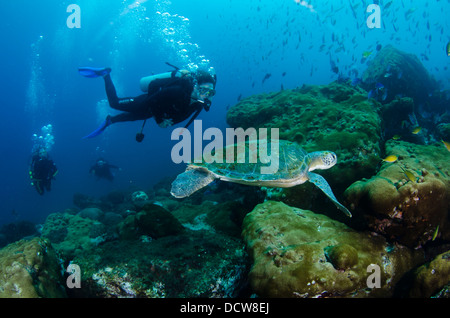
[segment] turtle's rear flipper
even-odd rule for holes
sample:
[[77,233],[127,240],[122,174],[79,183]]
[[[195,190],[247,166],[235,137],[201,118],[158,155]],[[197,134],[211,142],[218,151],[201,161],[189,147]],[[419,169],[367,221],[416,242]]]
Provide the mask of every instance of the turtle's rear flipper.
[[344,206],[340,203],[338,201],[334,195],[328,183],[322,176],[315,173],[310,172],[308,173],[309,179],[310,183],[311,182],[325,193],[333,202],[337,207],[340,210],[346,214],[347,216],[352,217],[352,215],[350,211]]
[[174,197],[179,198],[183,198],[191,195],[191,194],[204,187],[216,179],[213,174],[206,171],[195,169],[190,169],[177,176],[175,180],[172,184],[171,193]]

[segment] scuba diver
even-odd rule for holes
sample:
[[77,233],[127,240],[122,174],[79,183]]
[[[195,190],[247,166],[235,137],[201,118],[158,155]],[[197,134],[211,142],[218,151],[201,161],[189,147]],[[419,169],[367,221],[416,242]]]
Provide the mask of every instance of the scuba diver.
[[43,195],[45,190],[50,192],[51,188],[51,183],[52,179],[55,179],[55,176],[58,172],[57,168],[54,162],[49,158],[46,150],[42,149],[35,153],[32,157],[29,174],[32,181],[31,185],[32,184],[40,195]]
[[113,181],[115,176],[111,169],[120,169],[120,168],[114,165],[110,164],[105,160],[101,158],[99,159],[98,159],[94,165],[90,168],[89,173],[94,175],[99,179],[103,178],[108,180],[112,182]]
[[144,139],[143,129],[147,119],[153,117],[159,126],[165,128],[181,122],[193,115],[185,127],[186,128],[191,124],[204,108],[208,112],[211,105],[211,100],[215,93],[216,82],[217,78],[211,67],[210,72],[199,70],[195,72],[180,69],[167,63],[170,66],[175,68],[175,71],[155,75],[142,78],[140,84],[141,90],[148,93],[132,98],[118,98],[115,88],[110,76],[111,68],[97,68],[85,67],[79,68],[79,73],[83,76],[91,78],[103,77],[107,96],[110,107],[124,112],[114,116],[108,115],[103,123],[93,132],[84,138],[92,138],[97,136],[113,123],[140,120],[144,120],[141,131],[136,136],[136,141],[140,142]]

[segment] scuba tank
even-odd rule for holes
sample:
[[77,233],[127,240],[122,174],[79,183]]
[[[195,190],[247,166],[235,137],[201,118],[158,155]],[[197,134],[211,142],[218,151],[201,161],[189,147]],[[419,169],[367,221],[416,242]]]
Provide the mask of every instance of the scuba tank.
[[141,91],[146,92],[148,92],[148,87],[150,83],[154,80],[158,79],[162,79],[174,77],[182,77],[182,73],[180,75],[179,68],[167,62],[166,63],[166,64],[174,68],[175,70],[171,72],[168,72],[147,76],[140,79],[140,87]]
[[[172,72],[164,72],[166,73],[157,74],[141,78],[140,81],[140,87],[141,91],[146,92],[148,92],[148,87],[150,83],[154,80],[158,79],[171,78],[172,76]],[[178,72],[174,75],[178,77],[179,77]]]

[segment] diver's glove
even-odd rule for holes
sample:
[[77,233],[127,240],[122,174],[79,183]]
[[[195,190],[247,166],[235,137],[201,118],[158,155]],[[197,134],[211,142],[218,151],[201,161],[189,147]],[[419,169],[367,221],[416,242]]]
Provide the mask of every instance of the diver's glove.
[[206,110],[204,111],[209,111],[212,103],[209,99],[205,99],[203,102],[203,108]]
[[166,128],[169,127],[173,125],[173,123],[172,119],[168,118],[167,118],[162,121],[163,122],[158,123],[158,126],[162,128]]

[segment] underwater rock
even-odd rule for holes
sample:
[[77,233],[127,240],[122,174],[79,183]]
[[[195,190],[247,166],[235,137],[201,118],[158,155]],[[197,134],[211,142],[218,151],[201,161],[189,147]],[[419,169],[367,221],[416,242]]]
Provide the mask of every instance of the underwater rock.
[[[245,129],[252,127],[257,128],[279,128],[279,138],[297,142],[308,152],[323,150],[329,150],[335,152],[338,158],[338,162],[333,168],[320,172],[328,181],[338,199],[347,187],[356,180],[373,175],[379,160],[380,149],[381,121],[377,111],[378,104],[367,99],[367,92],[358,87],[354,87],[348,84],[335,82],[328,85],[318,86],[306,86],[292,90],[284,90],[279,92],[257,95],[244,99],[234,106],[230,108],[227,114],[227,123],[234,128],[241,127]],[[304,191],[306,185],[280,190],[284,196],[283,202],[303,208],[309,208],[313,203],[313,197],[321,191],[312,187],[308,191]],[[315,200],[314,204],[320,204],[326,200]],[[315,206],[314,210],[324,209]]]
[[150,203],[148,195],[143,191],[139,190],[140,191],[136,191],[131,194],[131,200],[135,208],[139,209],[139,210],[143,208],[146,204]]
[[207,230],[213,232],[220,232],[231,236],[240,237],[240,227],[242,220],[241,214],[245,214],[247,212],[239,202],[232,201],[220,203],[209,201],[203,201],[200,205],[184,204],[172,212],[175,217],[186,227],[192,230]]
[[370,179],[354,182],[345,192],[346,201],[354,216],[363,216],[371,230],[381,234],[390,240],[395,241],[410,247],[419,247],[432,239],[438,226],[440,227],[436,237],[446,240],[450,239],[448,212],[450,208],[450,175],[449,152],[440,144],[426,146],[413,144],[408,142],[391,140],[386,143],[386,154],[398,156],[398,160],[393,163],[384,162],[378,174]]
[[[320,214],[316,214],[310,211],[290,207],[280,202],[268,201],[258,206],[244,218],[242,235],[253,261],[253,265],[249,274],[249,278],[252,289],[261,297],[301,297],[305,298],[326,297],[388,297],[392,295],[395,284],[405,272],[416,266],[423,258],[422,253],[399,246],[390,246],[382,236],[372,235],[366,232],[358,233],[345,225]],[[369,288],[367,283],[370,272],[367,267],[372,264],[378,265],[380,277],[380,288]]]
[[134,240],[144,235],[153,238],[159,238],[171,235],[176,235],[182,232],[184,228],[175,216],[170,212],[158,205],[152,204],[146,204],[140,212],[134,215],[128,216],[124,221],[119,224],[119,234],[121,239],[128,240]]
[[448,141],[450,142],[450,123],[441,123],[443,124],[439,124],[436,128],[438,133],[438,136],[441,140]]
[[35,238],[29,241],[25,239],[11,244],[0,250],[0,298],[38,298],[42,297],[49,298],[58,298],[67,297],[64,286],[64,280],[61,273],[63,269],[49,241],[41,238]]
[[381,83],[387,90],[387,95],[383,103],[387,103],[393,100],[397,95],[412,97],[416,103],[425,102],[429,95],[438,88],[437,83],[429,74],[418,58],[412,54],[408,54],[397,49],[390,45],[386,45],[377,54],[363,74],[362,79],[364,88],[368,91],[376,89],[376,84]]
[[332,264],[335,269],[342,270],[352,269],[351,268],[357,265],[358,261],[358,253],[355,248],[348,244],[340,244],[335,246],[329,246],[324,249],[325,255],[328,261]]
[[166,298],[174,298],[199,297],[212,298],[237,297],[245,285],[248,266],[248,256],[241,241],[218,233],[211,233],[207,231],[194,231],[186,230],[178,235],[165,236],[155,240],[143,239],[106,242],[95,249],[79,255],[72,262],[79,265],[81,270],[81,289],[71,289],[69,296],[74,297],[131,298],[137,297]]
[[146,201],[149,199],[147,194],[143,191],[136,191],[131,194],[131,199],[133,203],[139,202]]
[[121,204],[125,202],[126,195],[123,192],[119,191],[111,191],[113,192],[109,192],[103,199],[103,201],[106,201],[113,205],[117,205]]
[[100,222],[78,216],[65,213],[53,213],[48,216],[44,224],[42,231],[42,237],[48,238],[51,242],[56,250],[61,254],[64,259],[69,260],[73,258],[76,254],[84,252],[104,242],[106,239],[105,227]]
[[83,218],[88,218],[90,219],[99,221],[104,215],[103,211],[98,208],[85,208],[78,213],[79,216]]
[[144,206],[143,210],[135,215],[137,227],[139,228],[141,235],[147,235],[153,238],[159,238],[165,236],[172,235],[176,235],[183,231],[184,228],[178,220],[168,211],[162,207],[158,205],[153,204],[149,204]]
[[417,298],[428,298],[437,295],[439,298],[438,292],[441,292],[446,286],[450,284],[450,250],[437,256],[429,262],[413,270],[402,278],[397,287],[395,295],[396,297]]
[[412,98],[407,97],[396,99],[387,104],[381,105],[380,110],[380,115],[383,120],[383,130],[386,136],[386,139],[391,139],[394,135],[398,135],[405,139],[405,137],[413,138],[413,135],[411,133],[411,127],[407,127],[406,125],[402,125],[402,121],[409,122],[408,115],[414,113],[414,102]]
[[101,206],[101,201],[96,199],[93,197],[79,193],[75,193],[73,197],[73,202],[75,206],[81,209],[87,208],[90,207],[97,207]]
[[119,214],[112,212],[106,212],[103,217],[102,222],[104,224],[109,228],[112,228],[116,226],[121,222],[123,221],[123,217]]

